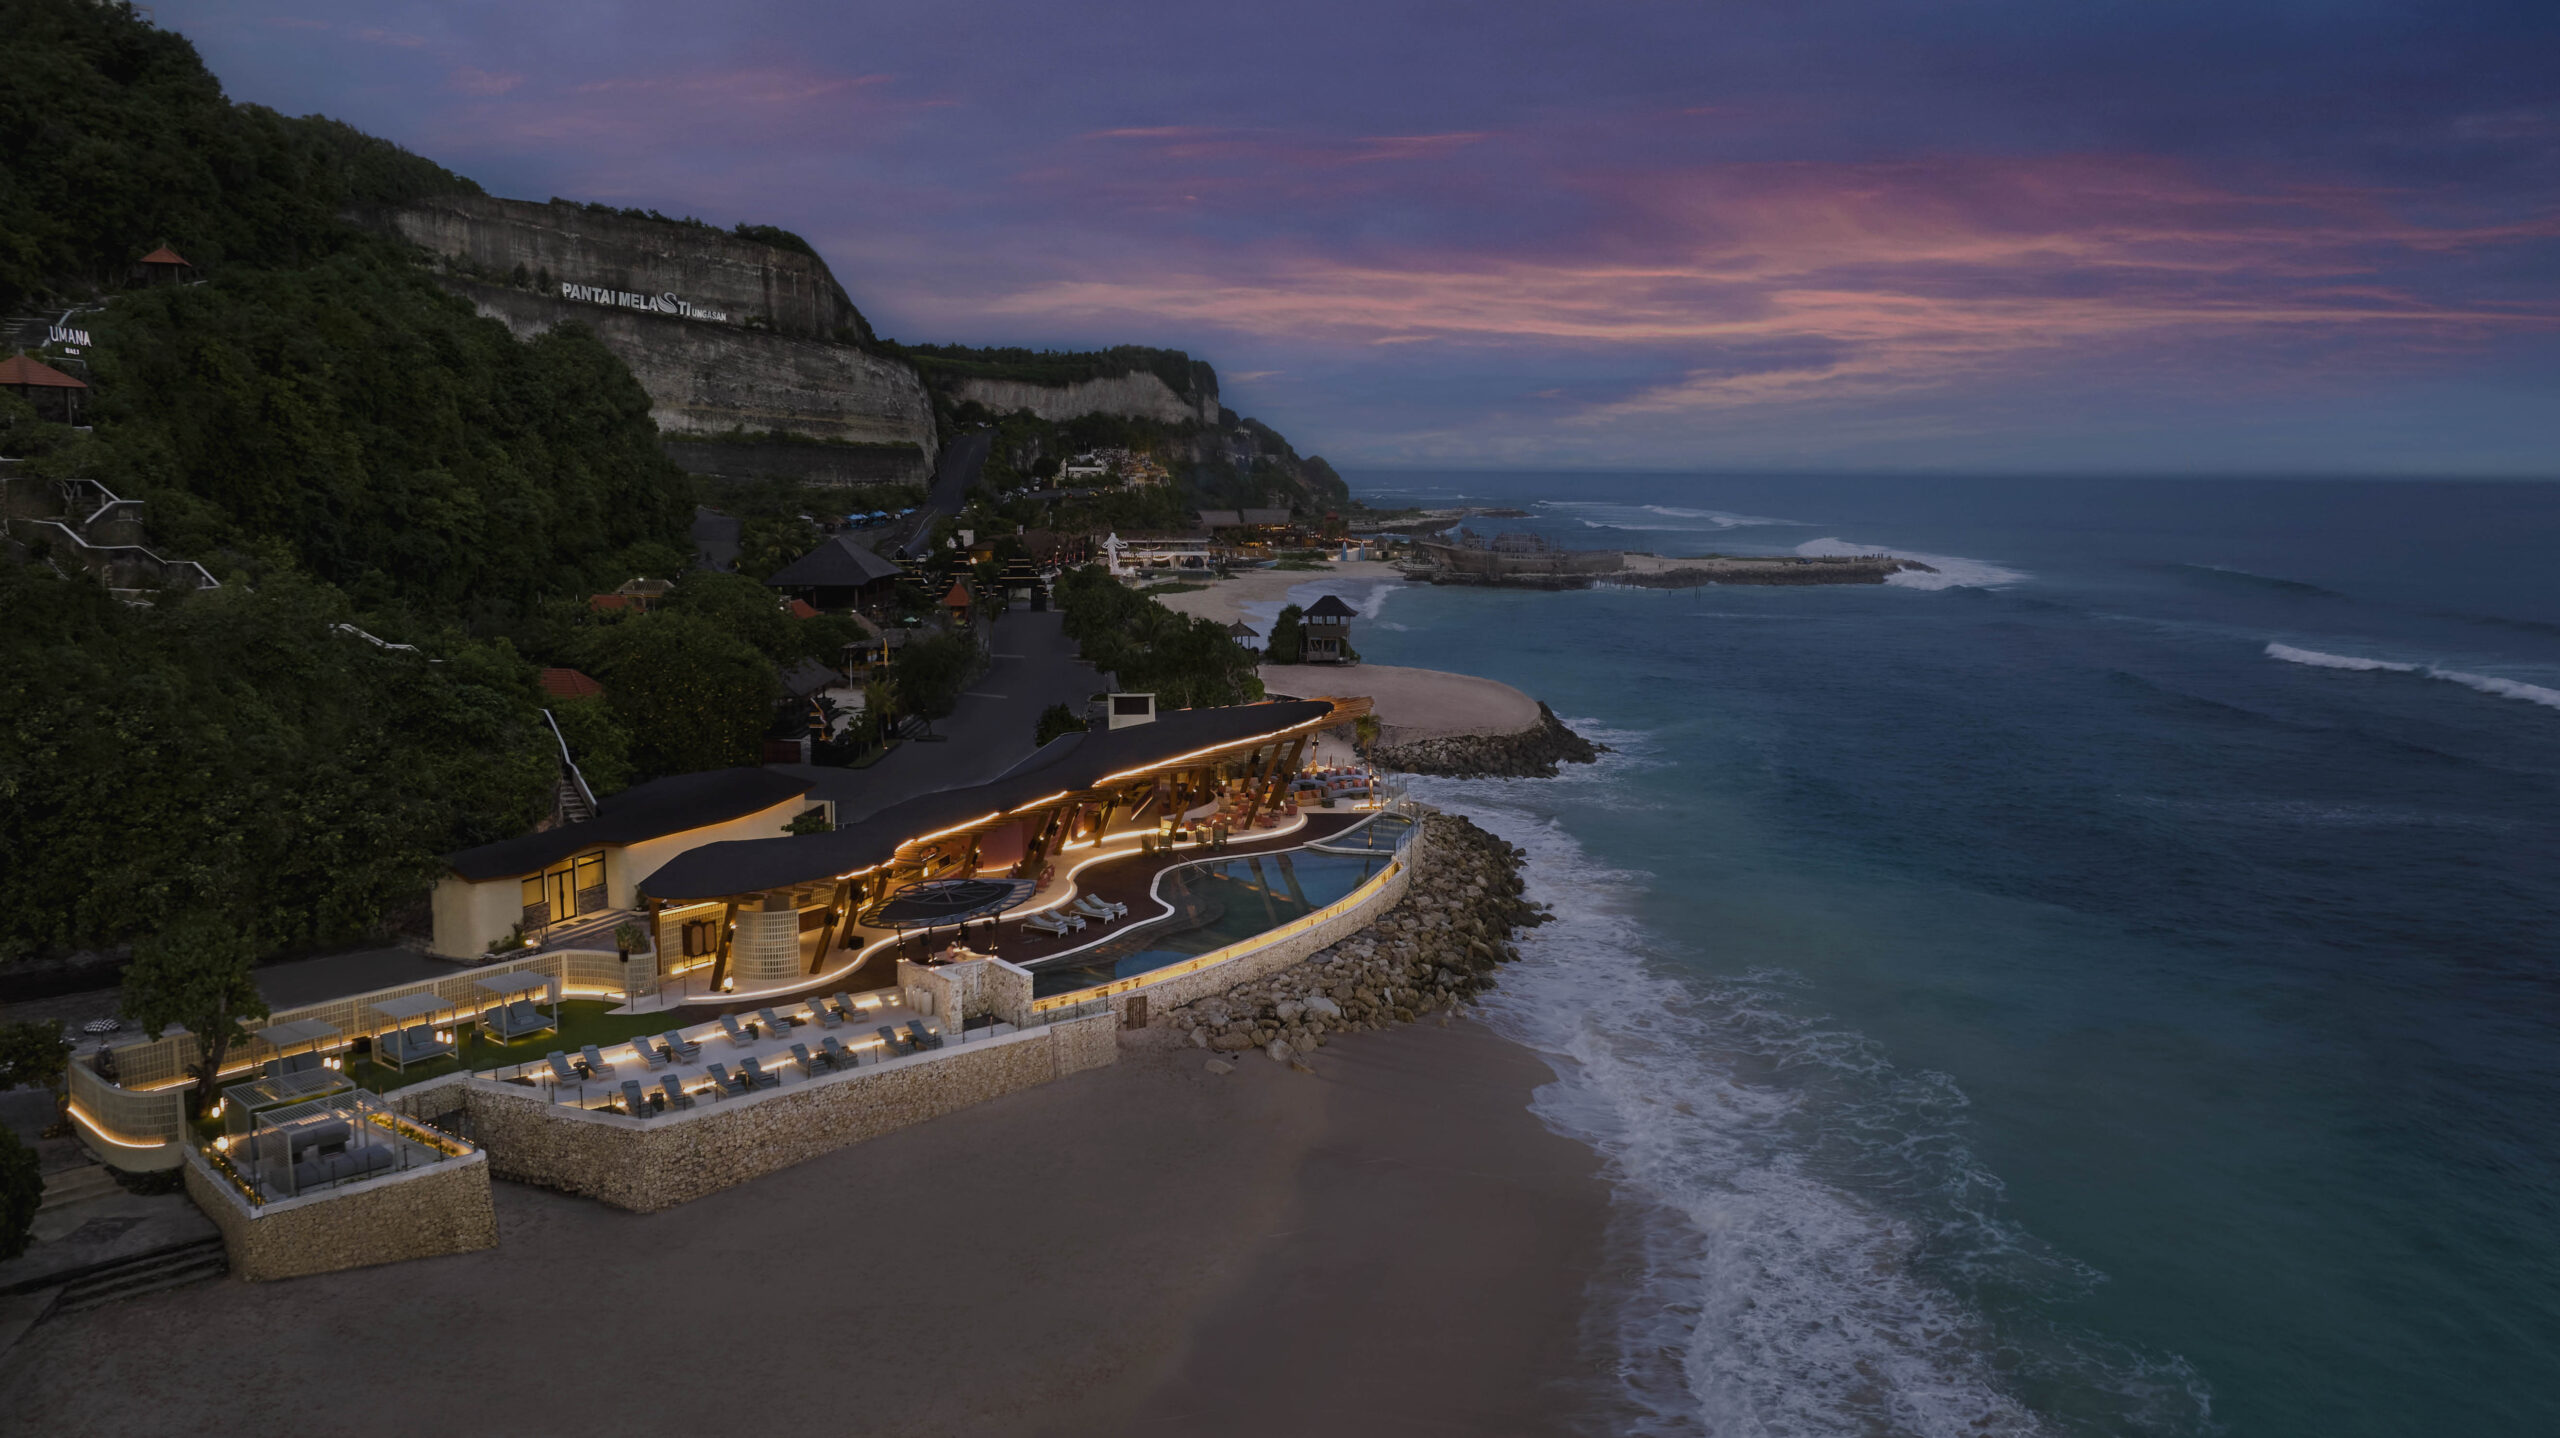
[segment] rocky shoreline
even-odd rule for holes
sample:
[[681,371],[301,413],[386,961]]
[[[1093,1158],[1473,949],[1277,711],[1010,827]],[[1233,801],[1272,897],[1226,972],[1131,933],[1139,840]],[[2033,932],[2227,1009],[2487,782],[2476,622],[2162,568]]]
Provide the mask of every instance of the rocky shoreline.
[[1554,777],[1561,762],[1592,763],[1608,748],[1585,739],[1563,723],[1543,701],[1538,702],[1540,721],[1530,728],[1511,734],[1450,736],[1382,746],[1371,755],[1381,767],[1408,773],[1447,777]]
[[1167,1020],[1184,1041],[1223,1057],[1260,1049],[1276,1062],[1290,1063],[1325,1044],[1328,1035],[1381,1028],[1454,1007],[1494,984],[1493,968],[1519,957],[1511,936],[1552,917],[1522,897],[1521,851],[1466,819],[1424,809],[1423,857],[1406,895],[1374,923],[1285,971],[1173,1009]]

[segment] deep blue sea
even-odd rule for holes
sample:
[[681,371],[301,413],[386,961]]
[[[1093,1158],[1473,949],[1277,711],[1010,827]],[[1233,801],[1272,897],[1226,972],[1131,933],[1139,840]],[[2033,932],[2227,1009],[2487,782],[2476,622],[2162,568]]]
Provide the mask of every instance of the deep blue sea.
[[1491,1001],[1496,1021],[1559,1064],[1541,1116],[1600,1148],[1622,1199],[1593,1323],[1621,1356],[1622,1426],[1655,1434],[1947,1434],[2544,1435],[2560,1433],[2560,485],[2513,483],[1396,474],[1354,477],[1372,502],[1515,504],[1534,516],[1476,525],[1671,554],[1893,549],[1939,566],[1883,586],[1536,593],[1335,584],[1367,613],[1353,640],[1369,660],[1474,671],[1522,686],[1617,752],[1555,780],[1421,784],[1531,850],[1533,893],[1558,909]]

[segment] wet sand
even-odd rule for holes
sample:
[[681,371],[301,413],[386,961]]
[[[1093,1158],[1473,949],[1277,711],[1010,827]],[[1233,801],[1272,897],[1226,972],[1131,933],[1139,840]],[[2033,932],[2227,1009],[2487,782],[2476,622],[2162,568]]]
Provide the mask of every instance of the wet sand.
[[277,1284],[215,1283],[134,1300],[43,1324],[0,1360],[0,1408],[32,1431],[164,1432],[218,1421],[225,1431],[299,1431],[326,1412],[380,1435],[659,1431],[668,1425],[947,1434],[1561,1433],[1591,1405],[1603,1364],[1585,1357],[1576,1336],[1609,1202],[1590,1152],[1542,1128],[1524,1104],[1549,1071],[1534,1057],[1465,1020],[1348,1037],[1316,1054],[1312,1076],[1251,1055],[1217,1076],[1197,1049],[1130,1051],[1119,1064],[860,1145],[665,1213],[642,1216],[502,1181],[497,1250]]

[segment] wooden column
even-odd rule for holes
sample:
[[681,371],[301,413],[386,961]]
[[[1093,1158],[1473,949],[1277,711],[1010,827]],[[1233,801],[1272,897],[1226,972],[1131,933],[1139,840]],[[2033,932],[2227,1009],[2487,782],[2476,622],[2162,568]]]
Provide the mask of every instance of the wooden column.
[[833,905],[828,920],[822,927],[821,936],[810,963],[808,973],[815,974],[820,972],[839,931],[849,918],[852,902],[853,880],[840,880],[836,887]]
[[1249,831],[1264,804],[1266,794],[1282,748],[1281,741],[1274,741],[1265,752],[1258,756],[1260,763],[1250,767],[1247,785],[1247,804],[1242,823],[1243,828]]
[[729,961],[734,924],[738,911],[737,901],[733,898],[726,903],[721,927],[718,937],[715,960],[710,987],[715,994],[720,991]]

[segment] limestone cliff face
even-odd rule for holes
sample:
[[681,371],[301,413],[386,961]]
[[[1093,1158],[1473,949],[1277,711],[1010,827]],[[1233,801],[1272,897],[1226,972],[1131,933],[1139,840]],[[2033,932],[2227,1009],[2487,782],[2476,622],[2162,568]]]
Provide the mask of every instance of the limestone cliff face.
[[716,434],[733,429],[792,432],[827,439],[915,443],[928,459],[937,451],[932,406],[921,380],[907,364],[848,345],[796,338],[710,322],[560,300],[512,288],[449,277],[443,282],[524,339],[564,323],[583,323],[630,368],[652,400],[652,414],[660,429],[672,435]]
[[1124,375],[1054,385],[970,377],[957,382],[950,390],[957,399],[979,403],[999,415],[1027,409],[1043,421],[1060,422],[1094,414],[1110,414],[1174,424],[1193,422],[1214,426],[1219,422],[1220,401],[1215,389],[1204,389],[1196,402],[1186,401],[1155,374],[1141,371]]
[[621,307],[610,296],[675,297],[711,323],[756,327],[799,338],[861,342],[871,338],[868,325],[823,262],[810,255],[742,238],[719,229],[590,211],[580,206],[458,195],[414,203],[384,212],[380,222],[393,233],[441,256],[464,261],[492,279],[507,276],[519,267],[558,299],[566,286],[581,308]]

